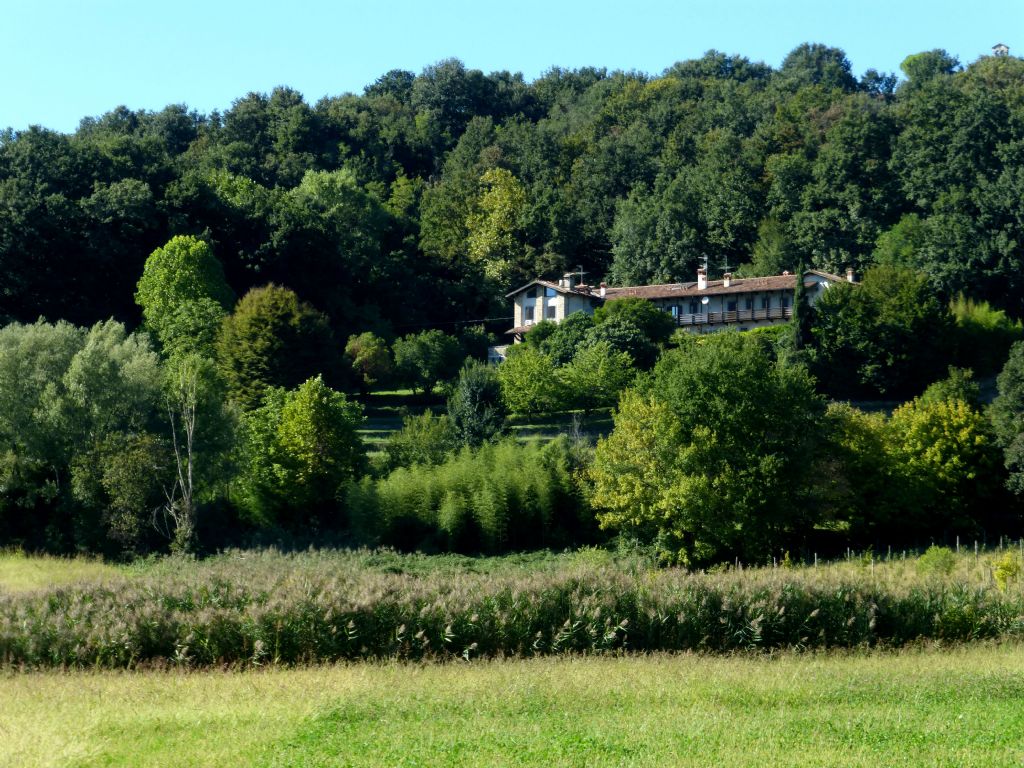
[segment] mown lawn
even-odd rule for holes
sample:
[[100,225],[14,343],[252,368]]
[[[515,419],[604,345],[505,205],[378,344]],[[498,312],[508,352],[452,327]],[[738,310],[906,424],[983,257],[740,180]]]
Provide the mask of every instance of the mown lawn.
[[1014,644],[880,653],[712,657],[703,656],[575,657],[437,665],[373,664],[241,672],[5,673],[0,679],[0,751],[3,765],[17,766],[669,766],[1014,766],[1024,762],[1024,647]]

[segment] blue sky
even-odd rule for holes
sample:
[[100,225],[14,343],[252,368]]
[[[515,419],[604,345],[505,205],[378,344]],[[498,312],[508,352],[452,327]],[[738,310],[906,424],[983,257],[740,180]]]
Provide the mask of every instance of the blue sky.
[[414,70],[453,55],[474,69],[520,71],[530,80],[554,65],[569,67],[591,65],[658,73],[676,61],[696,57],[711,48],[776,65],[800,42],[821,42],[845,49],[857,75],[869,68],[898,72],[899,61],[911,53],[943,47],[967,63],[1004,41],[1015,55],[1024,54],[1024,0],[940,0],[831,2],[751,0],[634,0],[630,2],[531,0],[503,3],[450,0],[363,0],[294,0],[290,3],[228,0],[133,0],[2,0],[0,22],[0,126],[22,129],[34,123],[69,132],[83,116],[99,115],[121,104],[134,109],[159,109],[170,103],[183,103],[202,112],[229,108],[232,101],[250,91],[268,91],[277,85],[291,85],[313,102],[323,96],[358,91],[391,68]]

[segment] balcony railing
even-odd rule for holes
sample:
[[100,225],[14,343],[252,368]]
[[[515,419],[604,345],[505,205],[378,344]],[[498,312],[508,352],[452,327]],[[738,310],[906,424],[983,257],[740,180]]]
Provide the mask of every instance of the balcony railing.
[[691,314],[679,314],[677,320],[679,326],[723,324],[745,322],[751,322],[788,319],[792,317],[792,307],[778,307],[769,309],[739,310],[734,311]]

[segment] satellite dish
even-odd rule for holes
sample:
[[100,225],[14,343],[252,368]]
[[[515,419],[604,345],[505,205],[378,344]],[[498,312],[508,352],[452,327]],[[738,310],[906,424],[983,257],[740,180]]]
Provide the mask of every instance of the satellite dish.
[[701,303],[706,306],[709,302],[709,298],[705,296],[701,298]]

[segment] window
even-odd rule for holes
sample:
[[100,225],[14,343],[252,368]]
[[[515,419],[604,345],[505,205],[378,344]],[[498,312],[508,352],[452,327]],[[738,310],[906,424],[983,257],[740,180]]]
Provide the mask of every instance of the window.
[[754,302],[753,298],[749,297],[745,299],[745,310],[753,310],[754,306]]
[[548,287],[545,290],[545,297],[551,298],[556,296],[556,292],[554,288]]
[[781,299],[781,306],[784,308],[788,308],[790,305],[790,300],[789,296],[784,295]]
[[545,310],[545,318],[549,320],[556,320],[556,306],[552,304],[547,306]]
[[672,305],[670,308],[670,313],[673,318],[678,318],[680,311],[680,307],[677,305]]
[[525,322],[530,323],[534,321],[534,305],[529,305],[523,307],[524,314],[524,318]]
[[538,298],[542,298],[544,295],[544,290],[545,290],[543,286],[538,286],[535,292],[535,296]]
[[764,296],[761,300],[761,309],[766,310],[771,309],[771,300],[769,296]]
[[726,312],[735,312],[737,309],[737,303],[736,299],[731,301],[727,302],[727,307]]
[[697,314],[699,311],[699,304],[697,300],[691,300],[689,306],[689,314]]

